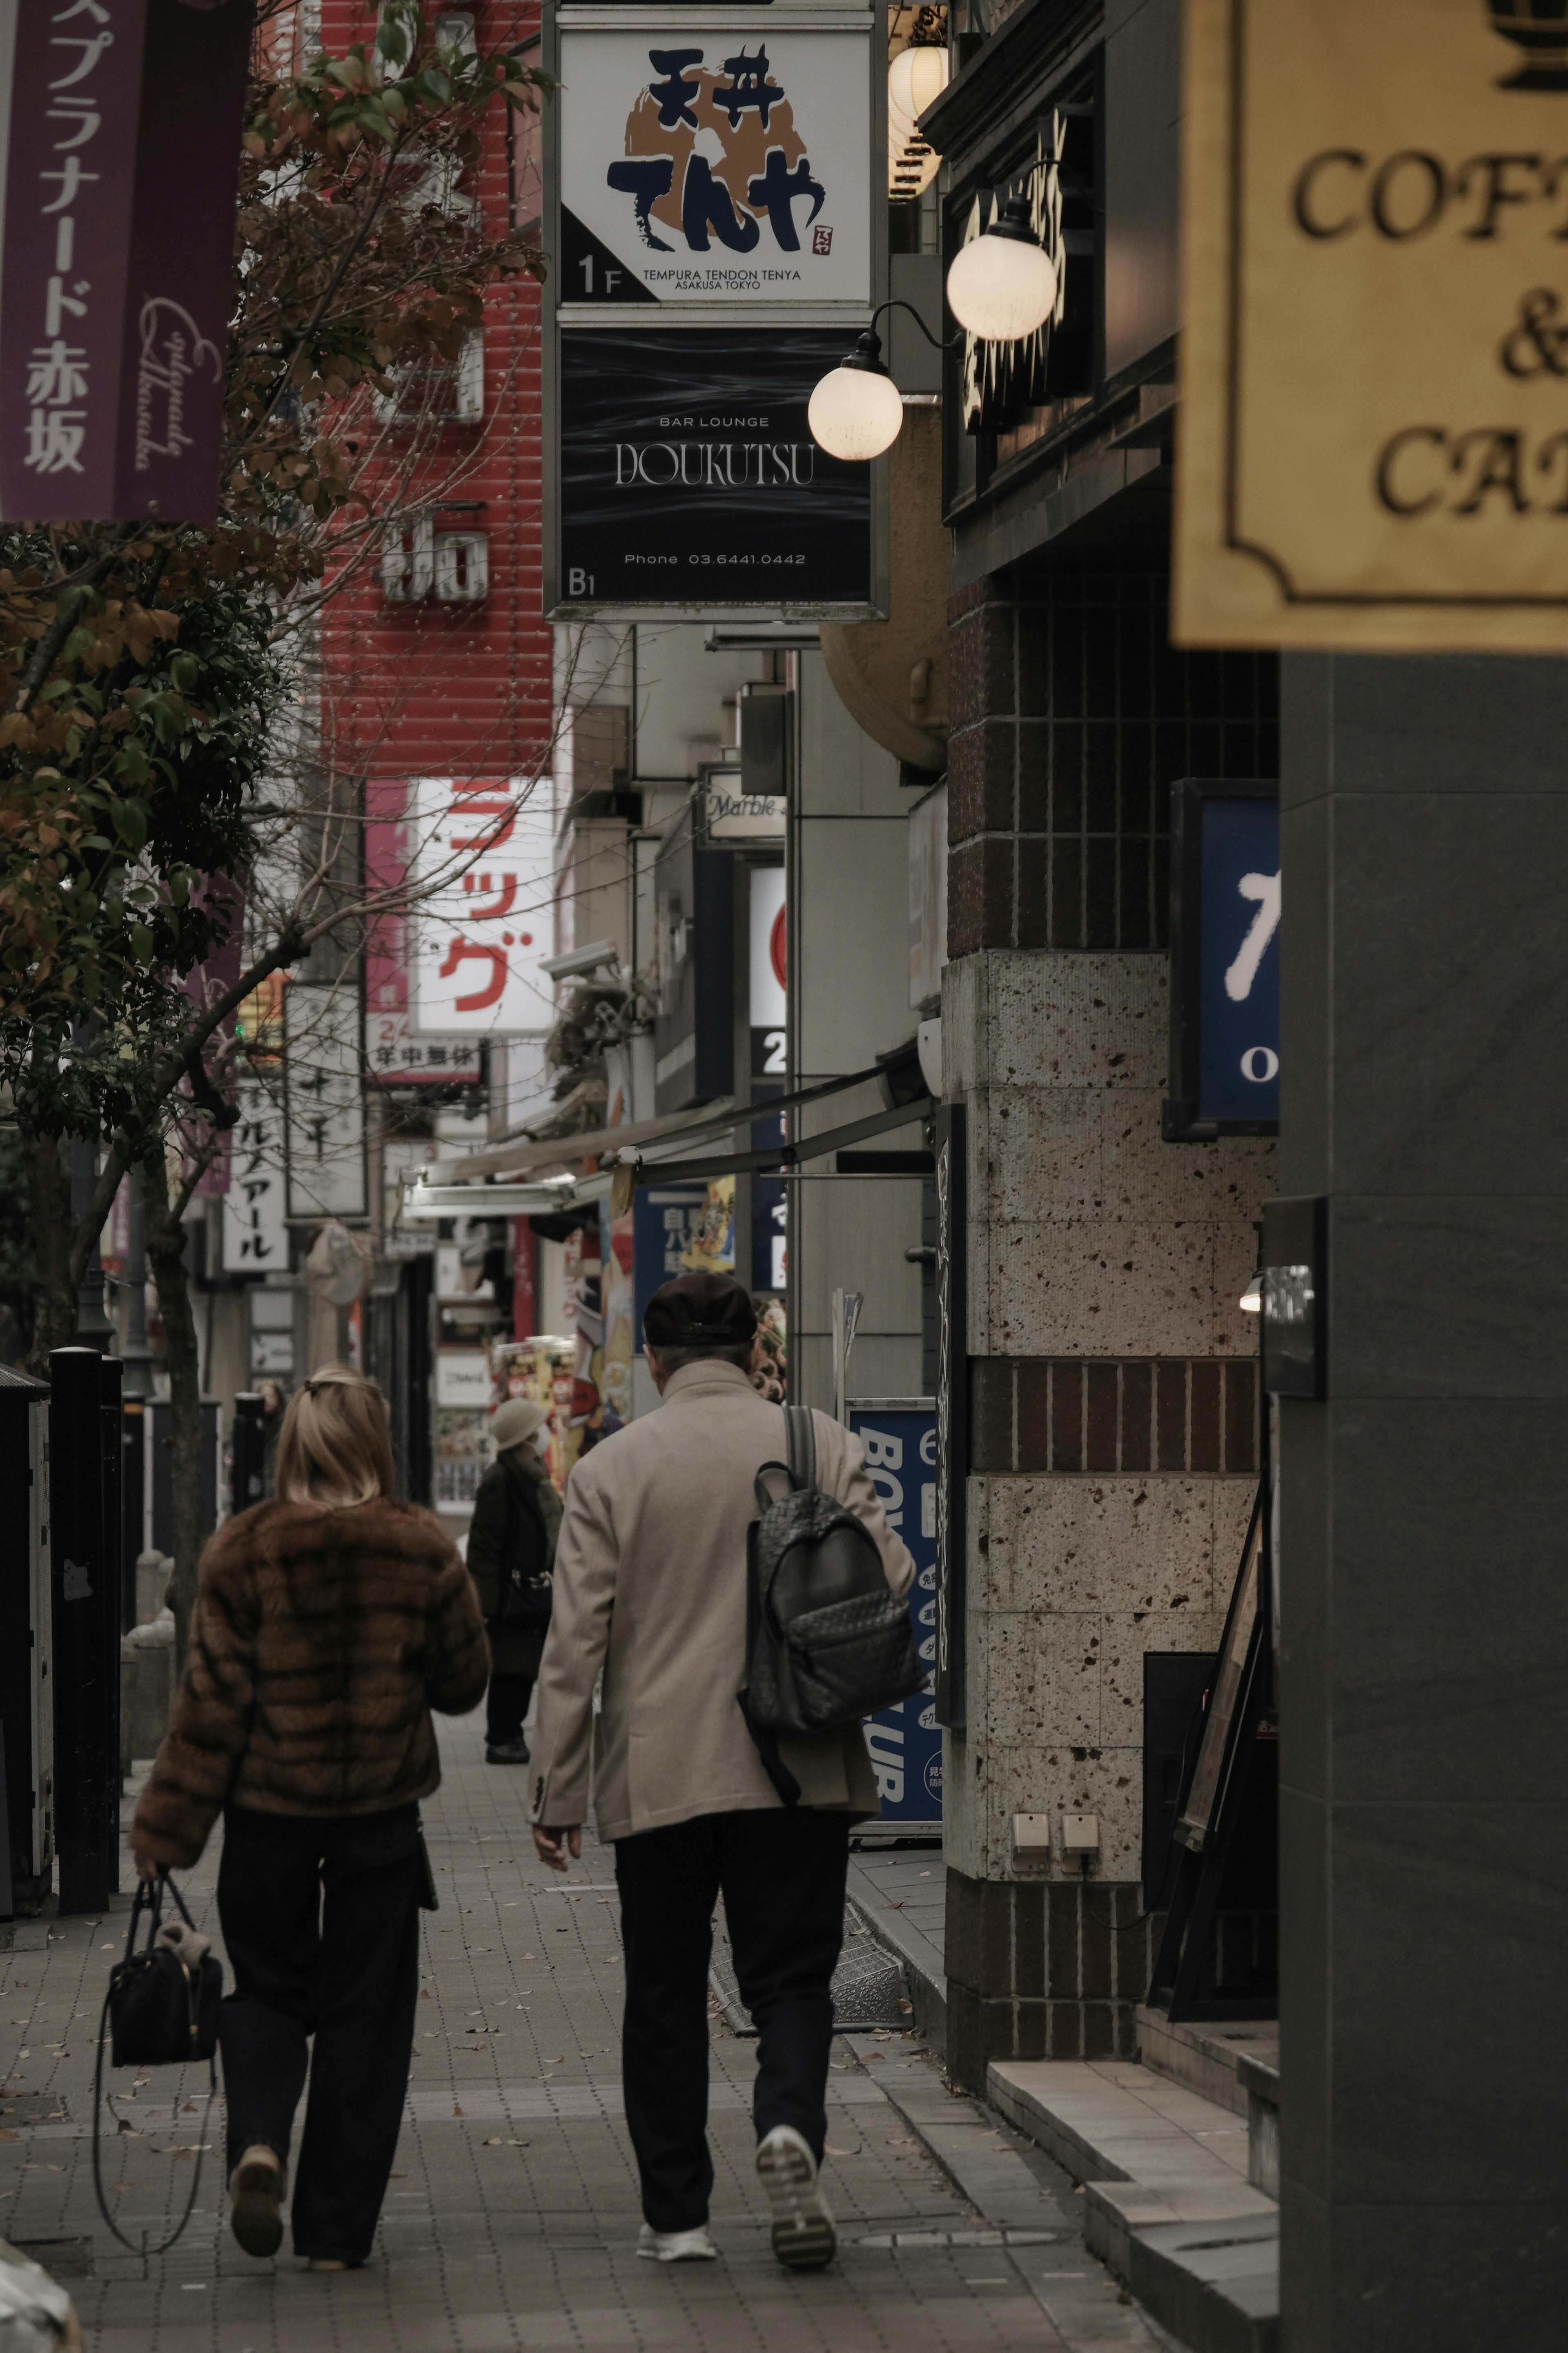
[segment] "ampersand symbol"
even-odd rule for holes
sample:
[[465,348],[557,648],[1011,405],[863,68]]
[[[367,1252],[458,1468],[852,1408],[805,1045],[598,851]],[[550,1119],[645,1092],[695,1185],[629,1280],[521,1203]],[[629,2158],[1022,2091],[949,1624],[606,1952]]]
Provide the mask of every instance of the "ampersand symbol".
[[1548,373],[1560,376],[1568,375],[1568,324],[1558,324],[1559,297],[1553,290],[1538,288],[1521,299],[1519,322],[1503,340],[1500,353],[1500,364],[1512,377],[1528,379]]

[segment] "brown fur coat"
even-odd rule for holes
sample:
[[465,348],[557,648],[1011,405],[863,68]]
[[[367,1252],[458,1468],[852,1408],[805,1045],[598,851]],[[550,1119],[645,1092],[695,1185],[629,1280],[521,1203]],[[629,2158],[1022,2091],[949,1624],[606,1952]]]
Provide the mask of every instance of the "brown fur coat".
[[166,1735],[137,1807],[132,1844],[161,1863],[187,1867],[199,1858],[215,1818],[226,1803],[283,1815],[330,1816],[378,1812],[429,1795],[440,1779],[430,1708],[457,1715],[478,1704],[487,1683],[489,1655],[472,1582],[438,1521],[423,1508],[384,1498],[344,1511],[268,1500],[235,1516],[212,1537],[202,1556],[187,1659]]

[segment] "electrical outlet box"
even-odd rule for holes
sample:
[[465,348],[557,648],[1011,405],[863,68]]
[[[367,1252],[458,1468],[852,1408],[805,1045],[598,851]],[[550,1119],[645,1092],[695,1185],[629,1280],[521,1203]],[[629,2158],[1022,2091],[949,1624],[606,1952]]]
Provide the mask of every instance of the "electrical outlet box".
[[1098,1853],[1100,1841],[1098,1816],[1086,1813],[1064,1813],[1062,1817],[1063,1843],[1064,1852],[1070,1854]]
[[1017,1813],[1013,1818],[1013,1842],[1016,1851],[1021,1853],[1049,1853],[1051,1846],[1050,1817],[1045,1813]]

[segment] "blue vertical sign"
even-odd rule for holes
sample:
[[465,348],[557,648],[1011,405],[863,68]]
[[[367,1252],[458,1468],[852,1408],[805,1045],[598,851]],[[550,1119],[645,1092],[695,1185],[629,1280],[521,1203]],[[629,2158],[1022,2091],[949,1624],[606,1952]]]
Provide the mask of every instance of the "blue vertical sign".
[[1279,1120],[1280,853],[1278,803],[1259,797],[1224,797],[1222,786],[1202,803],[1200,993],[1198,1108],[1199,1117],[1215,1122]]
[[848,1424],[865,1447],[867,1469],[890,1523],[915,1558],[916,1575],[910,1599],[916,1642],[927,1672],[926,1689],[900,1705],[866,1718],[866,1734],[880,1797],[880,1820],[910,1828],[940,1827],[942,1812],[942,1736],[934,1713],[936,1535],[936,1419],[933,1406],[897,1401],[848,1407]]
[[708,1203],[708,1184],[689,1180],[662,1185],[652,1183],[638,1187],[634,1195],[634,1345],[640,1350],[644,1312],[655,1290],[685,1271],[683,1261],[703,1223]]

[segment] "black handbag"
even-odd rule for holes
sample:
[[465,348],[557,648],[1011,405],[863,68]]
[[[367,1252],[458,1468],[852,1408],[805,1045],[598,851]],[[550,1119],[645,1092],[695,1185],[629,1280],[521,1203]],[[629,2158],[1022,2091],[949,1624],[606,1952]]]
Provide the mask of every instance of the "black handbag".
[[[171,2065],[205,2060],[210,2070],[205,2134],[210,2126],[216,2080],[215,2057],[223,1980],[222,1965],[199,1935],[175,1884],[161,1870],[155,1881],[139,1881],[129,1925],[124,1955],[111,1971],[100,2021],[95,2071],[93,2171],[100,2213],[117,2240],[144,2256],[164,2253],[179,2236],[193,2212],[201,2177],[201,2150],[198,2147],[187,2207],[174,2232],[159,2247],[137,2246],[119,2227],[107,2206],[101,2179],[100,2130],[106,2047],[114,2067]],[[162,1916],[165,1888],[181,1916],[163,1924]],[[143,1915],[149,1924],[146,1945],[138,1951],[137,1937]]]
[[[179,2064],[211,2058],[216,2047],[218,2010],[223,1991],[223,1967],[203,1940],[192,1959],[181,1948],[195,1933],[194,1922],[174,1882],[162,1873],[156,1880],[138,1883],[124,1956],[111,1972],[106,2005],[112,2040],[112,2066]],[[182,1917],[164,1926],[162,1921],[163,1895],[166,1888]],[[138,1924],[144,1912],[150,1925],[146,1947],[136,1951]]]

